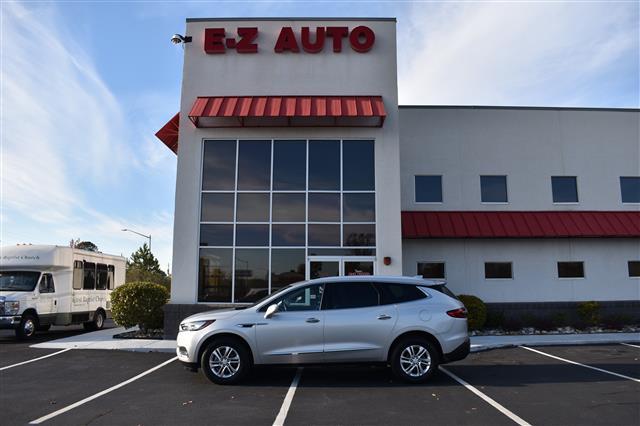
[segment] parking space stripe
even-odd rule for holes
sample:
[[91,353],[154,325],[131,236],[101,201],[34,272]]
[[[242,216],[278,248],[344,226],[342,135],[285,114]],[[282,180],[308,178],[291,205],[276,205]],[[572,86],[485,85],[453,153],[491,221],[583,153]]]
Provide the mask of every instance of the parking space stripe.
[[640,349],[640,346],[626,343],[621,343],[619,344],[631,347],[638,348]]
[[487,395],[483,393],[473,386],[461,378],[450,371],[446,369],[439,365],[440,370],[452,378],[473,393],[495,408],[513,421],[519,425],[524,426],[531,426],[531,424],[527,422],[497,402]]
[[14,364],[0,368],[0,371],[2,371],[19,366],[27,364],[47,358],[66,352],[72,350],[72,348],[67,348],[60,351],[59,351],[43,356],[29,360]]
[[125,386],[155,371],[178,359],[174,357],[125,381],[118,384],[93,395],[76,402],[63,408],[44,416],[30,422],[29,424],[39,424],[84,404]]
[[284,399],[283,403],[277,416],[272,426],[283,426],[298,385],[300,380],[303,368],[301,367],[297,369],[296,374]]
[[606,370],[596,367],[584,364],[578,362],[563,358],[550,354],[531,348],[524,346],[518,346],[523,349],[524,349],[555,359],[568,363],[576,365],[597,371],[629,380],[634,381],[640,383],[640,379],[635,378],[617,373]]

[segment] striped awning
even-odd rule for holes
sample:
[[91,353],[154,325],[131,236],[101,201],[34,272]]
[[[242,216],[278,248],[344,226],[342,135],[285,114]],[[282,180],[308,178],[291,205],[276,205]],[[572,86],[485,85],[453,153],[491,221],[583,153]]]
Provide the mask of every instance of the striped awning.
[[379,127],[383,125],[386,113],[381,96],[221,96],[216,97],[197,97],[189,114],[189,119],[198,127],[361,127]]
[[416,238],[577,238],[600,237],[640,237],[640,211],[476,211],[402,211],[402,236],[407,239]]

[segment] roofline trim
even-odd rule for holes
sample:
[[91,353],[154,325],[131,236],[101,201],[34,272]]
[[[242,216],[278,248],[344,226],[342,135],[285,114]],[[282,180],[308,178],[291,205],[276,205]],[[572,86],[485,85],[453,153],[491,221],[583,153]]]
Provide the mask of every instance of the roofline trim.
[[217,18],[186,18],[186,23],[195,22],[224,21],[374,21],[393,22],[397,22],[397,18],[393,17],[326,17],[322,18],[318,17],[241,17],[221,17]]
[[620,108],[610,107],[564,107],[542,106],[506,106],[474,105],[399,105],[398,108],[405,109],[475,109],[486,110],[490,109],[507,110],[547,110],[570,111],[601,111],[632,112],[640,112],[640,108],[630,108],[624,107]]

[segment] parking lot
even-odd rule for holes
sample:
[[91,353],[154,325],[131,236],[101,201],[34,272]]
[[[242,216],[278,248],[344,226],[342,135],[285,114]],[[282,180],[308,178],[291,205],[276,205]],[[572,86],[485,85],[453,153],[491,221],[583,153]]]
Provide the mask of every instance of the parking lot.
[[[57,350],[35,349],[4,334],[0,338],[0,409],[3,425],[24,424],[35,421],[45,424],[73,425],[242,424],[333,425],[342,424],[376,424],[393,425],[426,424],[451,425],[455,424],[494,425],[508,424],[607,425],[640,425],[640,345],[623,345],[538,347],[533,350],[520,347],[471,354],[466,360],[448,365],[427,384],[415,386],[394,381],[387,368],[367,366],[305,367],[301,369],[280,367],[256,369],[247,382],[237,386],[216,386],[207,381],[202,374],[185,371],[172,354],[90,350]],[[39,337],[40,341],[82,332],[77,329],[59,331]],[[51,354],[55,354],[24,365],[19,363]]]

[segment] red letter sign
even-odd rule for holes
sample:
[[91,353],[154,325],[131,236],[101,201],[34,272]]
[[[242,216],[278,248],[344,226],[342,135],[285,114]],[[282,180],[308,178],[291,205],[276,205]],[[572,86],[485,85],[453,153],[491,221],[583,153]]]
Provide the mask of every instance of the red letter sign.
[[327,27],[326,31],[326,35],[333,38],[333,52],[341,52],[342,42],[342,38],[347,37],[348,35],[348,27]]
[[258,34],[258,28],[254,27],[244,27],[242,28],[238,28],[238,34],[241,38],[236,45],[236,49],[238,53],[257,53],[258,49],[258,45],[255,43],[253,43]]
[[291,27],[283,27],[280,33],[278,38],[274,49],[276,53],[281,53],[286,50],[297,53],[299,49],[294,33]]
[[358,26],[351,31],[349,38],[352,49],[359,53],[363,53],[369,51],[372,47],[374,43],[375,39],[375,35],[373,31],[368,27],[364,26]]
[[204,38],[204,49],[206,53],[210,54],[225,53],[224,39],[225,35],[225,28],[206,28]]
[[309,53],[317,53],[323,50],[325,39],[325,27],[317,27],[316,30],[315,42],[311,44],[310,37],[310,32],[309,27],[302,27],[301,32],[301,43],[304,50]]

